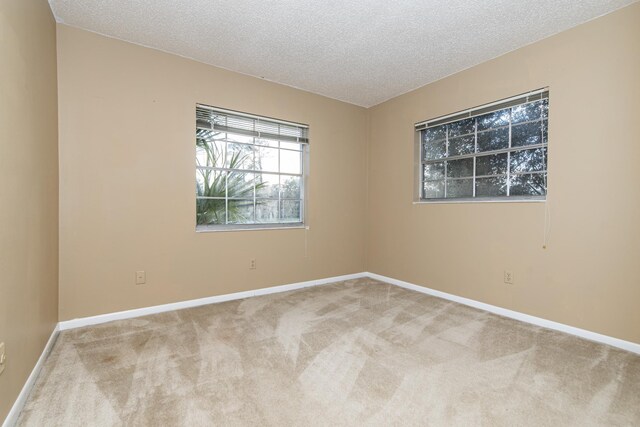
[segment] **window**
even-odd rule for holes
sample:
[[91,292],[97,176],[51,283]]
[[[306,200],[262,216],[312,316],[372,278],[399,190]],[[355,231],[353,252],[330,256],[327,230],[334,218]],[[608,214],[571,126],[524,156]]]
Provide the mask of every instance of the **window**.
[[229,229],[285,227],[304,225],[305,196],[305,165],[307,154],[308,126],[205,106],[196,105],[196,222],[198,231]]
[[545,200],[547,189],[548,90],[542,89],[487,105],[416,124],[416,130],[419,135],[419,200],[424,201]]

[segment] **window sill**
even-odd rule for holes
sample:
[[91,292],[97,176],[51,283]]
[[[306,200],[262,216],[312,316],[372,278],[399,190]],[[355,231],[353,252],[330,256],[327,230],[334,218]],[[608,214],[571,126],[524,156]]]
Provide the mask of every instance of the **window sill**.
[[421,200],[417,201],[413,201],[413,205],[428,204],[454,204],[469,203],[473,204],[478,203],[535,203],[546,202],[546,196],[530,196],[528,197],[506,197],[484,198],[469,198],[447,199]]
[[282,224],[252,224],[242,225],[238,224],[220,225],[210,225],[196,226],[196,233],[222,232],[254,231],[275,230],[300,229],[308,229],[309,228],[302,223],[284,223]]

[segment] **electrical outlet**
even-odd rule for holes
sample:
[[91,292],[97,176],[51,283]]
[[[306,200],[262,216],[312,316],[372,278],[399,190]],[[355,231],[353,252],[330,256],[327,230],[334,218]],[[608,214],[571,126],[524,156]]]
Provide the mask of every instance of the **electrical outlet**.
[[509,284],[513,284],[514,282],[514,277],[512,271],[508,270],[505,270],[504,273],[504,283]]
[[0,373],[1,375],[5,368],[6,357],[5,348],[5,343],[3,342],[1,343],[0,344]]
[[136,277],[135,282],[137,285],[146,283],[146,275],[145,271],[136,271]]
[[249,265],[249,269],[256,269],[256,260],[257,259],[253,258],[251,259],[250,260]]

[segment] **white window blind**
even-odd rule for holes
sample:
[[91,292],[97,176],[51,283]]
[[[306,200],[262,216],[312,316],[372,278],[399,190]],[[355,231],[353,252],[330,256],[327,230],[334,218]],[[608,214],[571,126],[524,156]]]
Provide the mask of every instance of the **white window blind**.
[[308,126],[300,124],[221,109],[218,109],[203,105],[197,105],[196,110],[196,124],[198,129],[209,130],[213,130],[264,139],[268,139],[307,144],[308,142]]

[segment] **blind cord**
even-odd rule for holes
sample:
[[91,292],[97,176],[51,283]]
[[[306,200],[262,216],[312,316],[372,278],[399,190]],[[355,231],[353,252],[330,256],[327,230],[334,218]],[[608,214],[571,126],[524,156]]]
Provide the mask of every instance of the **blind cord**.
[[545,200],[544,217],[543,240],[543,244],[542,248],[547,249],[550,236],[551,228],[551,215],[548,198],[546,202]]
[[305,226],[304,233],[304,257],[307,258],[308,256],[308,234],[309,226]]

